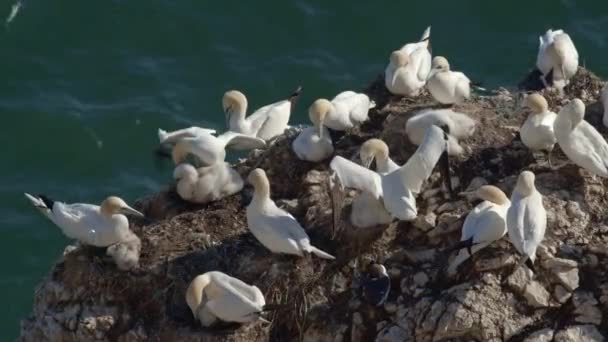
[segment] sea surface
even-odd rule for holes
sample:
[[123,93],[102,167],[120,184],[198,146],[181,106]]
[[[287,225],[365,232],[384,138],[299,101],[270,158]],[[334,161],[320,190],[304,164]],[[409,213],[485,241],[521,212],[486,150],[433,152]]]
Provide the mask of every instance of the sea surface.
[[304,92],[291,117],[294,124],[307,122],[307,106],[318,97],[332,97],[341,90],[360,90],[385,69],[390,51],[419,38],[426,26],[432,25],[431,43],[433,54],[448,56],[453,69],[460,70],[489,88],[515,85],[535,62],[539,34],[550,28],[562,28],[569,32],[579,50],[581,64],[608,78],[608,1],[541,0],[515,1],[464,0],[458,1],[327,1],[91,0],[24,0],[11,22],[4,24],[14,4],[13,0],[0,0],[0,150],[2,158],[0,165],[0,290],[3,308],[0,312],[0,341],[15,340],[19,331],[19,320],[29,315],[36,285],[43,279],[70,241],[26,200],[22,192],[42,193],[63,201],[98,203],[110,194],[119,195],[129,202],[159,190],[171,180],[171,167],[158,168],[152,153],[158,141],[156,131],[160,127],[170,130],[195,125],[223,129],[222,94],[233,87],[247,94],[251,109],[283,99],[301,84]]

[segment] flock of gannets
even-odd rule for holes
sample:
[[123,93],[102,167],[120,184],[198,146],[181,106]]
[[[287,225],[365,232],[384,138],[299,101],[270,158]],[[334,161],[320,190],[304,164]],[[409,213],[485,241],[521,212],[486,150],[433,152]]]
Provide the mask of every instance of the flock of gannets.
[[[329,165],[334,190],[354,189],[358,192],[353,200],[350,220],[353,226],[363,228],[395,221],[413,221],[417,216],[416,195],[438,164],[447,188],[452,193],[448,156],[466,153],[460,141],[474,134],[477,123],[465,114],[446,109],[425,109],[408,120],[405,131],[410,141],[420,146],[403,166],[391,160],[388,146],[381,139],[371,139],[360,146],[361,165],[341,156],[335,156],[330,130],[346,131],[366,121],[369,109],[376,105],[366,94],[345,90],[330,100],[318,99],[309,107],[309,117],[313,126],[303,129],[291,145],[296,157],[311,162],[320,162],[333,157]],[[241,191],[245,182],[226,160],[226,148],[247,150],[265,148],[287,129],[293,105],[301,92],[300,87],[287,99],[265,106],[246,117],[248,102],[244,94],[236,90],[227,91],[221,100],[228,131],[218,135],[215,130],[195,127],[169,132],[158,129],[160,144],[171,146],[177,192],[184,200],[199,203],[215,201]],[[467,215],[462,230],[461,242],[449,250],[458,252],[447,270],[450,275],[471,255],[506,235],[527,264],[535,260],[536,250],[544,237],[547,221],[542,195],[535,188],[535,175],[529,171],[522,171],[510,198],[496,186],[488,185],[460,194],[484,200]],[[580,99],[574,99],[555,114],[540,94],[530,94],[523,104],[532,111],[520,130],[521,141],[532,151],[550,153],[557,142],[571,161],[595,175],[608,178],[608,144],[593,126],[584,121],[585,105]],[[34,196],[26,194],[27,198],[70,237],[86,245],[105,247],[120,269],[130,269],[138,264],[141,242],[130,229],[126,214],[143,217],[142,213],[130,207],[118,197],[109,197],[99,206],[87,204],[67,204],[54,201],[44,195]],[[461,103],[471,97],[471,81],[463,73],[452,71],[446,57],[431,56],[429,26],[419,42],[410,43],[391,53],[385,73],[385,86],[394,95],[417,96],[424,87],[441,106]],[[262,313],[271,309],[258,288],[216,270],[194,277],[184,295],[194,317],[205,327],[220,321],[241,323],[263,320]],[[314,246],[305,230],[292,215],[277,206],[270,196],[270,181],[263,169],[253,169],[246,180],[254,187],[254,195],[246,210],[248,230],[271,252],[303,257],[310,254],[332,261],[334,256]],[[549,30],[541,38],[536,64],[542,83],[562,91],[578,68],[578,53],[570,37],[561,30]],[[364,296],[373,305],[382,305],[390,290],[390,280],[385,267],[375,263],[370,265],[362,283]],[[604,124],[608,126],[608,85],[603,90]],[[186,161],[189,155],[194,156],[194,166]]]

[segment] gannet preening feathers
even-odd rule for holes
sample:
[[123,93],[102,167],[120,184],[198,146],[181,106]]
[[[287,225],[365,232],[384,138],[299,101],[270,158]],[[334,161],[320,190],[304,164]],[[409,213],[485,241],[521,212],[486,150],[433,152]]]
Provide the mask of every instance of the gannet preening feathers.
[[603,105],[604,114],[603,115],[603,122],[604,126],[608,127],[608,83],[606,83],[602,90],[601,96],[601,100]]
[[[365,192],[376,199],[381,201],[391,216],[399,220],[410,221],[416,218],[417,214],[416,203],[414,193],[419,193],[423,183],[431,174],[438,161],[443,157],[443,162],[448,162],[446,150],[447,146],[447,134],[440,128],[436,126],[430,126],[424,140],[406,164],[389,173],[383,174],[375,172],[342,157],[336,155],[330,164],[330,168],[335,172],[341,183],[346,188],[350,188]],[[375,154],[375,158],[379,158],[383,154]],[[383,164],[380,160],[377,164]]]
[[105,199],[100,206],[89,204],[78,203],[74,204],[68,204],[52,200],[46,196],[42,195],[35,196],[25,193],[25,195],[31,202],[36,207],[42,212],[54,223],[59,226],[65,235],[70,238],[78,240],[84,244],[100,247],[106,247],[126,240],[131,237],[132,233],[129,229],[129,223],[126,215],[132,215],[144,218],[143,214],[127,205],[120,197],[111,196]]
[[322,161],[332,155],[334,151],[333,143],[328,130],[324,125],[325,118],[327,114],[326,110],[321,112],[317,106],[311,106],[309,109],[309,118],[313,125],[314,126],[305,128],[292,143],[292,149],[299,159],[314,162]]
[[385,85],[390,92],[397,95],[410,96],[414,96],[418,94],[420,89],[424,86],[431,70],[431,54],[428,47],[430,36],[430,25],[425,31],[419,42],[406,44],[400,49],[392,52],[390,58],[389,63],[385,71]]
[[368,119],[368,113],[369,109],[374,108],[375,104],[366,94],[349,91],[345,91],[338,94],[331,102],[325,99],[317,99],[311,106],[311,110],[326,114],[324,124],[329,128],[340,131],[344,131],[362,123]]
[[177,165],[173,174],[174,178],[177,182],[176,187],[176,191],[181,198],[187,201],[200,204],[216,201],[239,192],[243,187],[244,183],[239,173],[232,169],[229,163],[223,162],[219,162],[212,165],[196,169],[194,166],[184,163]]
[[226,154],[226,148],[245,150],[262,148],[266,146],[265,140],[230,131],[224,133],[218,136],[214,136],[209,130],[198,130],[192,131],[192,128],[188,128],[171,132],[166,132],[160,129],[158,133],[161,144],[173,144],[172,157],[176,165],[179,164],[185,159],[188,154],[192,154],[198,158],[203,165],[213,165],[217,163],[224,162]]
[[511,204],[507,212],[507,226],[509,238],[511,242],[520,254],[527,258],[533,263],[536,256],[536,251],[544,236],[546,227],[547,219],[546,212],[543,205],[542,196],[537,190],[535,186],[535,175],[529,171],[523,171],[519,176],[514,190],[511,196]]
[[267,248],[274,253],[282,253],[295,255],[303,257],[305,253],[312,253],[319,257],[326,259],[335,259],[333,256],[323,251],[312,245],[306,232],[292,215],[284,210],[277,207],[275,203],[270,197],[270,187],[268,179],[263,169],[256,169],[251,171],[248,177],[248,182],[254,186],[254,193],[252,201],[246,208],[246,212],[248,228],[257,239]]
[[467,76],[461,72],[451,71],[449,62],[445,57],[437,56],[432,59],[432,68],[427,81],[427,88],[434,99],[442,104],[459,104],[470,97],[470,84],[471,82]]
[[554,147],[556,140],[554,129],[554,123],[558,115],[549,110],[547,101],[543,96],[537,93],[534,93],[527,96],[524,103],[525,106],[531,109],[532,113],[528,117],[520,129],[520,136],[523,143],[533,152],[540,151],[546,151],[548,155],[548,160],[551,164],[549,157]]
[[[448,274],[452,275],[456,273],[457,267],[475,253],[484,248],[493,242],[500,239],[507,233],[506,220],[507,211],[510,205],[510,201],[502,190],[494,186],[488,185],[484,185],[473,192],[475,197],[484,200],[469,212],[463,224],[460,243],[453,248],[459,251],[457,255],[448,268]],[[462,195],[468,195],[465,191]]]
[[601,177],[608,178],[608,144],[599,132],[590,124],[584,120],[585,110],[585,104],[579,99],[574,99],[560,110],[555,121],[554,126],[555,135],[558,143],[561,149],[572,162],[592,173]]
[[465,114],[454,111],[450,109],[428,109],[420,112],[410,118],[406,123],[406,133],[411,142],[418,145],[422,142],[427,128],[432,125],[446,125],[449,127],[448,143],[448,154],[453,156],[462,154],[464,150],[459,144],[459,140],[469,138],[475,131],[477,122]]
[[574,76],[578,68],[579,58],[576,48],[569,35],[562,30],[554,30],[549,29],[544,35],[539,37],[539,48],[536,65],[539,70],[543,75],[542,81],[546,84],[546,80],[551,73],[552,82],[555,87],[561,91],[568,84],[570,79]]
[[238,279],[227,275],[218,271],[212,271],[197,276],[192,280],[187,289],[185,297],[188,305],[191,310],[194,317],[199,320],[204,327],[208,327],[219,321],[244,323],[253,322],[258,320],[267,321],[260,316],[265,309],[266,302],[263,295],[259,288],[253,285],[249,285]]
[[283,133],[288,126],[291,110],[293,105],[301,93],[301,87],[299,87],[286,99],[260,108],[250,115],[246,117],[246,113],[248,105],[247,99],[244,94],[236,90],[232,90],[225,93],[222,100],[223,109],[226,117],[227,128],[231,131],[253,137],[257,137],[267,141]]

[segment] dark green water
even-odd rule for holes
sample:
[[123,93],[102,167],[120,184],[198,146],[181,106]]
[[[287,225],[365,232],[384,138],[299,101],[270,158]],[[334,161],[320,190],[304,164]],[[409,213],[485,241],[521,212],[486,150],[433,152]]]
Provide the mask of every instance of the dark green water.
[[[157,144],[156,128],[173,129],[194,124],[222,128],[221,96],[229,87],[243,90],[254,108],[286,97],[300,83],[305,91],[291,119],[295,123],[306,122],[306,107],[317,97],[331,97],[341,90],[360,89],[384,69],[390,51],[407,42],[418,39],[425,27],[431,23],[433,53],[448,56],[453,67],[490,87],[515,84],[535,60],[539,34],[551,27],[569,31],[581,55],[581,62],[602,76],[608,76],[608,1],[487,1],[433,1],[434,8],[423,1],[275,1],[135,0],[131,1],[27,0],[9,28],[0,28],[0,116],[3,120],[0,143],[3,160],[0,164],[0,227],[3,309],[0,314],[0,340],[13,340],[18,334],[19,320],[30,312],[35,284],[40,282],[69,241],[25,200],[23,192],[45,193],[59,200],[98,202],[110,194],[117,194],[130,201],[157,190],[170,180],[171,169],[157,170],[150,150]],[[13,1],[0,0],[0,16],[8,15]]]

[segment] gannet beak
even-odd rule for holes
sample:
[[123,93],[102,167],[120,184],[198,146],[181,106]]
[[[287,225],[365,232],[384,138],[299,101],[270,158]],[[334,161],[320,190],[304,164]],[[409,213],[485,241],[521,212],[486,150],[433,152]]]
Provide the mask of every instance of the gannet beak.
[[129,206],[125,206],[120,209],[120,210],[122,214],[127,215],[131,215],[142,218],[145,218],[145,216],[140,212],[134,209]]
[[224,110],[225,115],[225,119],[226,127],[229,127],[230,119],[232,108],[232,106],[227,106]]
[[320,139],[323,139],[323,127],[322,123],[319,123],[317,126],[317,132]]

